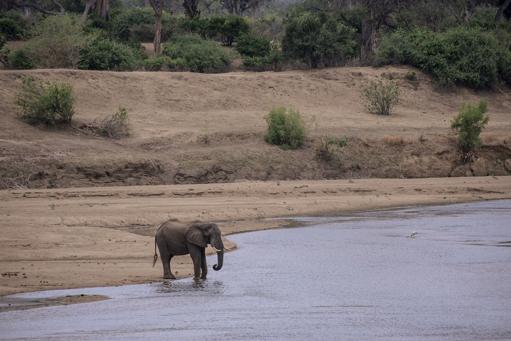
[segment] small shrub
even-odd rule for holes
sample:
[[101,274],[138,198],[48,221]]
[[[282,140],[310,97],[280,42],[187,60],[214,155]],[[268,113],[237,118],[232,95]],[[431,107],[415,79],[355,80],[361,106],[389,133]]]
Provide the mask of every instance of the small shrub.
[[478,105],[465,104],[461,109],[459,115],[452,121],[451,128],[457,132],[458,136],[458,146],[463,156],[463,161],[470,161],[472,154],[476,148],[480,146],[481,142],[480,137],[481,132],[488,122],[489,118],[487,115],[483,115],[487,112],[487,105],[485,101],[480,101]]
[[327,162],[338,160],[338,156],[339,150],[347,145],[348,141],[346,137],[338,138],[326,136],[320,138],[319,143],[316,148],[316,157],[320,160]]
[[160,56],[158,57],[148,58],[144,60],[144,69],[147,71],[159,71],[167,69],[172,67],[174,64],[171,58],[167,56]]
[[30,69],[34,68],[34,64],[33,60],[29,57],[28,53],[23,49],[19,49],[14,51],[9,54],[7,59],[8,61],[9,66],[14,69]]
[[118,139],[119,138],[129,136],[128,117],[128,112],[126,108],[120,107],[118,111],[109,117],[105,118],[100,124],[98,130],[99,134],[106,137]]
[[82,26],[78,18],[68,15],[59,15],[57,16],[50,16],[41,21],[36,27],[35,31],[36,35],[32,39],[28,40],[24,48],[27,54],[37,67],[49,68],[72,67],[76,67],[80,59],[80,50],[85,42],[85,37]]
[[30,124],[42,124],[48,126],[56,126],[60,124],[69,124],[74,114],[73,103],[74,105],[74,98],[72,92],[72,88],[69,84],[61,83],[48,83],[44,85],[38,83],[31,77],[23,78],[23,83],[22,90],[17,99],[17,105],[21,108],[20,118]]
[[138,65],[139,61],[135,52],[131,47],[100,36],[94,36],[88,40],[88,41],[80,51],[80,59],[77,67],[81,69],[98,70],[114,70],[118,71],[123,70],[134,70]]
[[201,39],[200,37],[192,35],[188,35],[179,37],[164,45],[163,54],[171,58],[174,64],[172,67],[186,70],[194,72],[222,72],[229,66],[232,60],[232,56],[220,46],[216,43],[212,41]]
[[271,144],[278,145],[284,148],[297,149],[303,145],[305,137],[305,131],[304,124],[299,112],[281,107],[272,110],[267,116],[266,119],[268,126],[267,133],[265,137],[265,141]]
[[417,75],[414,71],[410,71],[406,73],[404,77],[407,80],[411,82],[413,82],[417,81]]
[[380,80],[376,81],[371,81],[369,85],[363,89],[363,95],[365,99],[368,111],[374,114],[383,115],[390,115],[394,106],[399,102],[399,88],[397,84],[392,81],[387,81]]

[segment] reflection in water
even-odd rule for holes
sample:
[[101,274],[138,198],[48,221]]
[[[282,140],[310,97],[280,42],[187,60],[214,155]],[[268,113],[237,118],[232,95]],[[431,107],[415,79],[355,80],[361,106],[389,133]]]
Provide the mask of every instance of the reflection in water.
[[144,285],[66,290],[18,295],[27,298],[81,294],[106,294],[111,300],[87,304],[0,313],[0,339],[77,340],[138,340],[142,339],[197,340],[439,340],[474,340],[511,339],[511,227],[511,200],[470,204],[371,212],[341,217],[301,218],[302,222],[316,226],[239,234],[229,237],[241,247],[226,256],[224,268],[218,272],[211,272],[207,281],[187,279]]
[[203,279],[193,280],[184,280],[180,281],[166,280],[157,286],[156,292],[159,293],[176,294],[183,293],[188,294],[196,292],[205,292],[208,294],[219,294],[223,293],[224,286],[222,281],[216,280],[213,281],[209,280],[201,280]]

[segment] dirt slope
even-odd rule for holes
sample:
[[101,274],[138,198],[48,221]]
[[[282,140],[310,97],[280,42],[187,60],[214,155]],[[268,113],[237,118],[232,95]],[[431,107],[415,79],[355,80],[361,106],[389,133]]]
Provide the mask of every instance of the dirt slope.
[[[411,69],[389,67],[385,68],[338,68],[315,71],[300,71],[257,73],[241,72],[218,74],[127,72],[106,72],[65,70],[0,71],[0,188],[28,187],[52,187],[227,182],[241,180],[312,179],[366,177],[416,177],[462,175],[506,175],[511,171],[511,152],[509,148],[511,121],[511,93],[508,88],[490,92],[476,92],[464,89],[445,90],[435,88],[428,77],[420,73],[416,82],[406,81],[404,75]],[[133,136],[122,140],[112,140],[86,135],[76,129],[51,131],[27,125],[16,118],[15,97],[21,83],[21,77],[29,75],[47,81],[60,81],[72,84],[76,97],[75,128],[111,114],[120,106],[128,108]],[[477,102],[481,97],[489,102],[490,123],[485,133],[486,146],[481,155],[482,159],[477,165],[458,167],[449,124],[463,102]],[[264,143],[265,115],[274,106],[291,106],[301,111],[307,124],[309,139],[304,150],[284,151]],[[379,77],[394,78],[402,89],[402,99],[393,116],[381,117],[366,113],[360,95],[360,90],[368,81]],[[341,162],[325,162],[317,160],[315,150],[318,138],[327,135],[348,137],[348,146],[340,152]]]

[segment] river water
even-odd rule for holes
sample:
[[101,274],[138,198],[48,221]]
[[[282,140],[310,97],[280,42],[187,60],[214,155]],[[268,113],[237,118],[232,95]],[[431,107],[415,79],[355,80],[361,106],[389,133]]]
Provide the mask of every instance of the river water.
[[[58,306],[0,313],[0,339],[65,340],[330,340],[511,340],[511,200],[373,212],[330,218],[296,218],[305,224],[314,226],[248,233],[229,236],[239,246],[238,250],[225,256],[224,268],[220,272],[210,271],[208,281],[196,283],[191,279],[143,285],[51,291],[14,295],[18,298],[36,298],[80,294],[97,294],[110,296],[110,300],[65,306]],[[208,264],[215,264],[214,256]]]

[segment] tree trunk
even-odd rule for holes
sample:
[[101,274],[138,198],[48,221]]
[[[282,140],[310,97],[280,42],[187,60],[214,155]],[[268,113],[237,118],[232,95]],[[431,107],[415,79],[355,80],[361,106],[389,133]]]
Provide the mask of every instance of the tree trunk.
[[97,12],[97,13],[101,18],[105,19],[108,17],[109,13],[109,0],[97,0],[96,8]]
[[162,14],[160,13],[155,13],[155,27],[154,46],[154,50],[155,56],[156,56],[160,55],[161,51],[161,38],[162,18]]
[[502,5],[499,6],[496,16],[495,21],[498,22],[502,20],[504,12],[511,3],[511,0],[505,0]]
[[85,5],[85,7],[82,16],[82,22],[85,22],[91,9],[93,8],[96,2],[96,0],[86,0]]
[[362,41],[360,57],[362,63],[367,65],[371,63],[372,61],[374,51],[375,37],[376,32],[375,25],[371,17],[363,20],[362,25]]

